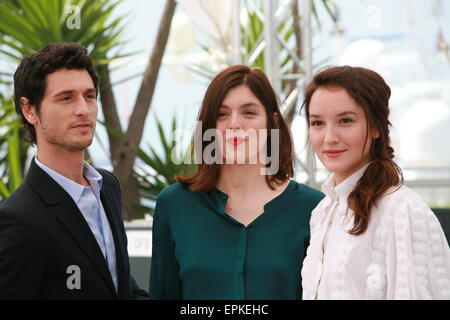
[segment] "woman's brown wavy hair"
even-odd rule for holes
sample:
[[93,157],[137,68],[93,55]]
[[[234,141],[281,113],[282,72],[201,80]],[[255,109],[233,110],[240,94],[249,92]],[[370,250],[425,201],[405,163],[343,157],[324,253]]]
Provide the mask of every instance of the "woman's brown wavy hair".
[[373,205],[392,187],[401,185],[404,181],[400,167],[393,161],[394,153],[389,135],[389,129],[391,125],[389,118],[389,100],[391,93],[390,88],[379,74],[366,68],[345,66],[329,67],[316,74],[305,90],[303,107],[304,105],[309,128],[309,110],[311,98],[316,90],[321,87],[337,87],[344,88],[355,101],[364,111],[368,123],[366,137],[370,128],[378,131],[379,137],[372,140],[370,152],[370,162],[367,168],[348,198],[348,205],[354,212],[354,226],[348,233],[355,235],[359,235],[365,232],[368,226]]
[[[216,128],[216,125],[220,107],[228,92],[237,86],[244,85],[248,87],[264,107],[267,115],[267,127],[269,133],[271,129],[279,129],[279,170],[274,174],[265,176],[267,185],[274,190],[274,184],[281,184],[293,176],[293,145],[291,133],[286,123],[281,114],[276,94],[265,74],[258,69],[252,68],[242,65],[236,65],[227,68],[215,76],[209,85],[206,91],[198,119],[202,125],[201,130],[201,137],[194,137],[194,139],[201,139],[206,130]],[[206,164],[203,160],[202,163],[198,164],[196,172],[189,176],[176,176],[176,180],[188,186],[190,190],[195,190],[208,191],[212,189],[216,186],[220,176],[220,168],[221,164]],[[194,151],[200,158],[206,146],[211,142],[206,142],[202,140],[201,147]],[[269,137],[267,141],[268,154],[272,154]]]

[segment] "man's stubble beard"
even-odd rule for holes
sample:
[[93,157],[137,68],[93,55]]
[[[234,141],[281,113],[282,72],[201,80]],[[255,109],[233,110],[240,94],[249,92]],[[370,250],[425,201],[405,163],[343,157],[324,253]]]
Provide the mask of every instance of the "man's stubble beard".
[[59,147],[64,150],[71,152],[85,151],[92,143],[95,130],[95,126],[94,125],[92,134],[86,142],[80,141],[71,141],[69,134],[64,135],[63,137],[59,136],[46,126],[42,126],[42,133],[43,137],[48,143]]

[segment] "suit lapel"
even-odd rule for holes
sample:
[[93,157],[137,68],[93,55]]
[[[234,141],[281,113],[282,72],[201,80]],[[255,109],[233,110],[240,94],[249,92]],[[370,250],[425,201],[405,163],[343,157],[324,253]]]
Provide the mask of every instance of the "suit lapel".
[[116,291],[105,259],[97,242],[89,226],[75,203],[68,193],[52,178],[40,168],[36,164],[33,157],[26,181],[47,205],[58,205],[56,216],[57,220],[62,224],[67,232],[78,246],[87,256],[95,266],[99,272],[101,276],[105,281],[112,292],[116,295]]
[[60,206],[56,216],[59,221],[63,224],[66,230],[84,253],[88,256],[91,261],[95,266],[111,290],[115,293],[116,292],[108,267],[106,261],[96,240],[83,216],[71,198],[72,202],[66,201],[60,203]]
[[[118,292],[120,297],[122,292],[124,288],[126,281],[124,274],[124,262],[125,258],[124,251],[127,249],[123,247],[124,243],[121,241],[119,234],[121,227],[118,220],[117,217],[121,217],[120,210],[122,208],[118,208],[113,209],[112,203],[113,203],[110,197],[110,193],[105,183],[104,182],[101,192],[101,199],[112,233],[114,241],[116,255],[116,259],[118,282]],[[119,212],[113,213],[113,210],[115,211],[119,210]]]

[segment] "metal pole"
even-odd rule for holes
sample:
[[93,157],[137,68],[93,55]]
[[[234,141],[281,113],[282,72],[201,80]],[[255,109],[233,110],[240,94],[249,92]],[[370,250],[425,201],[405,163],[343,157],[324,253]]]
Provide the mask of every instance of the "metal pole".
[[240,0],[232,0],[232,60],[233,64],[242,64],[241,49],[241,37],[240,14]]
[[275,24],[275,20],[274,15],[277,5],[277,0],[264,0],[264,37],[265,41],[264,56],[264,60],[265,72],[267,76],[275,90],[278,95],[280,94],[281,87],[279,75],[278,46],[278,44],[276,40],[275,33],[277,31],[277,27]]
[[311,21],[312,11],[312,0],[304,0],[304,12],[303,16],[304,24],[302,29],[303,37],[302,46],[304,62],[305,79],[305,83],[309,83],[312,79],[312,25]]
[[[304,24],[302,29],[303,37],[302,45],[304,63],[305,79],[304,77],[305,83],[304,81],[305,87],[312,79],[312,23],[311,19],[312,15],[312,0],[304,0],[304,12],[303,16]],[[308,146],[307,151],[306,168],[306,172],[308,176],[308,184],[313,187],[317,187],[315,165],[315,160],[314,153],[311,147]]]

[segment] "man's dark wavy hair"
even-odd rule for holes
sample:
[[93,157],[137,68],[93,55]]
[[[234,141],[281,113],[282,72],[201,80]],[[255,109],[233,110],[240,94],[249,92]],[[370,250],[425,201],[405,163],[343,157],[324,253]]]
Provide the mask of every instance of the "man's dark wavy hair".
[[25,131],[25,140],[36,145],[36,134],[34,126],[27,121],[22,112],[20,98],[24,97],[28,98],[30,104],[35,106],[37,114],[39,113],[40,107],[46,87],[46,76],[62,68],[83,70],[81,69],[85,69],[91,77],[96,91],[98,88],[99,78],[93,66],[93,64],[84,47],[76,43],[56,42],[47,45],[37,52],[23,59],[19,65],[14,75],[14,99],[16,112],[20,117],[24,125]]

